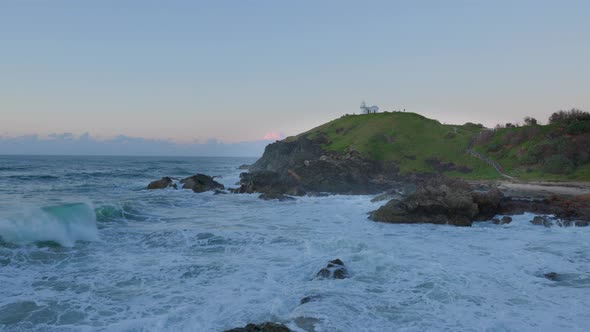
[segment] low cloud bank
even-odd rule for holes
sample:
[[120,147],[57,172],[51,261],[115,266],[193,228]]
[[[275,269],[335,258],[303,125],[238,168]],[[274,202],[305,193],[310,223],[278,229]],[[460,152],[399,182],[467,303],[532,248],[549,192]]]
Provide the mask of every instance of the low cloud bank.
[[94,138],[87,133],[80,136],[76,136],[70,133],[50,134],[47,138],[36,135],[31,135],[15,137],[0,137],[0,154],[58,155],[84,155],[149,156],[219,156],[256,157],[262,155],[265,146],[273,141],[268,140],[252,141],[233,143],[226,143],[213,139],[203,143],[198,142],[192,143],[179,143],[171,141],[150,139],[121,135],[116,137],[105,139]]

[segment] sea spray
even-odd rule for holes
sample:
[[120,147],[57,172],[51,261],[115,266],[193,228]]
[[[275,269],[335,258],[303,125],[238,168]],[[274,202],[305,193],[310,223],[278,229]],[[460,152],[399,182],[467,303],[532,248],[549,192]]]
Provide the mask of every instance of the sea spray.
[[94,209],[88,203],[71,203],[61,205],[36,208],[0,219],[0,236],[4,241],[16,244],[25,244],[50,241],[65,246],[70,247],[74,245],[76,241],[93,241],[98,240],[98,234],[96,224],[96,217]]

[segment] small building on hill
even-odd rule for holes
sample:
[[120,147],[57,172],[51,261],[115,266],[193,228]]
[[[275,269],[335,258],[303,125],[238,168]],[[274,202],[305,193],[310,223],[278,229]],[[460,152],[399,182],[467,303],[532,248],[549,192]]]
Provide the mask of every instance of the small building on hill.
[[362,114],[366,114],[377,113],[379,112],[379,107],[374,105],[374,106],[367,107],[364,101],[361,103],[360,109]]

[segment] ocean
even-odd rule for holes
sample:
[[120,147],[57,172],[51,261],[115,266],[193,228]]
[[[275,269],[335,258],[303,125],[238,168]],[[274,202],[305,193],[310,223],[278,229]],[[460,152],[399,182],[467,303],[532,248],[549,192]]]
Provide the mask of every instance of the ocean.
[[[547,228],[530,224],[531,215],[516,216],[511,224],[498,226],[484,221],[468,228],[439,225],[396,225],[372,222],[366,215],[385,202],[371,203],[371,196],[343,196],[299,197],[294,201],[263,201],[253,194],[218,195],[171,189],[146,191],[146,184],[163,176],[185,177],[199,172],[217,177],[227,187],[234,187],[239,178],[238,165],[253,163],[256,158],[0,156],[0,331],[217,331],[267,321],[280,322],[297,331],[586,331],[590,325],[590,227]],[[349,269],[349,278],[338,280],[314,278],[317,272],[334,258],[340,258]],[[551,271],[561,274],[556,281],[543,276]]]

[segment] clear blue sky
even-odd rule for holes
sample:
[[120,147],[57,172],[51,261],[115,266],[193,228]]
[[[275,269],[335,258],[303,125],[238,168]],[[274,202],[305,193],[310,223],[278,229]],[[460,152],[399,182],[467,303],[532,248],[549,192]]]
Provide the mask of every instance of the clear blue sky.
[[386,110],[405,108],[448,123],[479,122],[491,126],[498,122],[518,121],[528,114],[543,120],[556,109],[576,107],[590,111],[590,1],[207,1],[26,1],[0,1],[0,136],[65,133],[110,137],[122,135],[152,139],[171,139],[182,142],[216,139],[227,142],[258,140],[269,133],[296,134],[346,113],[357,112],[362,99]]

